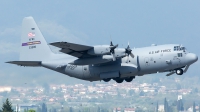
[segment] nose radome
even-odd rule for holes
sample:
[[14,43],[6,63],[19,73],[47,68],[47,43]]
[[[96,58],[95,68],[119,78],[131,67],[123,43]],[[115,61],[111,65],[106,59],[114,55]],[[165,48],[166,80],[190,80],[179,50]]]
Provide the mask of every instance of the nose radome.
[[197,55],[192,53],[188,53],[186,56],[186,59],[191,63],[193,63],[197,61],[198,60],[198,56]]

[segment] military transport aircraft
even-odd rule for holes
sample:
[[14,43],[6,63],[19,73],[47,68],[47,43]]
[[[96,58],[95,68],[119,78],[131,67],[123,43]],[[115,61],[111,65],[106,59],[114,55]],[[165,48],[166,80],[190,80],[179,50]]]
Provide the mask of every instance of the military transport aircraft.
[[[112,79],[118,83],[122,83],[123,81],[130,82],[137,76],[142,76],[146,74],[158,73],[163,72],[170,72],[165,76],[169,76],[175,73],[178,75],[181,75],[187,71],[190,65],[197,61],[198,59],[197,55],[188,52],[184,46],[178,44],[158,45],[154,45],[147,47],[140,48],[130,49],[129,44],[127,48],[118,48],[118,45],[113,45],[112,41],[109,45],[100,45],[94,46],[82,45],[73,43],[65,42],[58,42],[50,43],[50,45],[60,48],[60,54],[56,54],[51,51],[48,45],[38,27],[32,17],[26,17],[23,19],[22,28],[21,43],[20,60],[7,62],[8,63],[14,64],[22,66],[40,66],[62,73],[79,79],[91,81],[95,81],[102,80],[106,82],[110,81]],[[76,57],[76,59],[70,62],[68,62],[69,55]]]

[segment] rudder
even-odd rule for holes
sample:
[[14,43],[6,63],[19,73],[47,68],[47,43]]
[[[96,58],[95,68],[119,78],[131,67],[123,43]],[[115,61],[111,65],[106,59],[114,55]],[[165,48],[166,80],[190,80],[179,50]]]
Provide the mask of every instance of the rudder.
[[51,56],[52,52],[49,47],[47,43],[39,29],[33,18],[34,17],[26,17],[23,19],[22,26],[21,42],[20,57],[20,61],[41,61],[47,59]]

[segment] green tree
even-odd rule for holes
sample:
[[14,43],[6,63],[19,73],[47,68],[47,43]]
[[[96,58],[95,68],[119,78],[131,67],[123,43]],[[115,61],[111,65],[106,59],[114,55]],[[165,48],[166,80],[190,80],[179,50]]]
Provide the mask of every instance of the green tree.
[[3,101],[2,112],[14,112],[14,110],[12,108],[12,104],[8,99],[8,97],[4,103]]
[[27,112],[36,112],[36,111],[31,109]]

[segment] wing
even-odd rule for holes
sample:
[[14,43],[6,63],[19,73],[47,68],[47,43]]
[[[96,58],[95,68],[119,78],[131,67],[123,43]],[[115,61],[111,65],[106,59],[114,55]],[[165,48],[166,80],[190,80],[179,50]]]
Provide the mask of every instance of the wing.
[[39,61],[9,61],[11,62],[7,62],[5,63],[15,64],[21,66],[30,66],[34,67],[41,66],[41,62]]
[[90,55],[86,52],[94,47],[90,46],[89,46],[77,44],[66,42],[56,42],[54,43],[50,43],[50,45],[60,48],[61,48],[60,52],[68,54],[78,58],[84,58],[95,57],[97,56],[91,55]]

